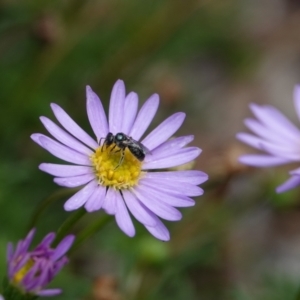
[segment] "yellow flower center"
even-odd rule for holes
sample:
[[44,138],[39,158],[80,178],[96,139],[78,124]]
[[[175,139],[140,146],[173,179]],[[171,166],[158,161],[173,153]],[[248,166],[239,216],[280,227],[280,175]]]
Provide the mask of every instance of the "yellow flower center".
[[19,283],[24,277],[32,267],[34,265],[34,261],[31,259],[29,259],[25,265],[17,272],[14,274],[13,281],[15,284]]
[[[93,164],[95,174],[98,180],[99,184],[108,187],[112,187],[116,189],[128,189],[133,186],[137,184],[142,175],[141,166],[142,164],[128,149],[122,150],[117,147],[114,148],[114,144],[108,147],[104,146],[104,147],[101,146],[96,149],[95,153],[90,156],[91,160]],[[122,152],[124,154],[124,158],[121,162]]]

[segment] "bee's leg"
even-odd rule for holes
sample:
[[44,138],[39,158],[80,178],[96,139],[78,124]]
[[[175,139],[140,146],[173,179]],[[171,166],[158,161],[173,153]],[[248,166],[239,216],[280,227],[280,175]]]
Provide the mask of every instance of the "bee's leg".
[[[124,149],[122,149],[121,156],[120,160],[117,166],[116,166],[114,170],[116,170],[122,163],[124,159],[124,153],[125,153]],[[120,150],[121,152],[121,149]]]
[[101,141],[106,139],[102,137],[102,138],[99,139],[98,144],[101,145]]
[[110,151],[111,152],[116,148],[116,144],[115,144]]
[[[101,148],[101,152],[103,152],[103,148],[106,143],[105,142],[104,140],[102,147]],[[99,147],[101,145],[101,141],[104,139],[105,141],[105,138],[100,138],[99,143]]]

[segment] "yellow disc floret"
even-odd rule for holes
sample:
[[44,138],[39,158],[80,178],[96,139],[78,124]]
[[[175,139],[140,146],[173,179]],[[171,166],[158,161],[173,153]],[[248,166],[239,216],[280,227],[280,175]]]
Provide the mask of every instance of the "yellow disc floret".
[[[94,169],[95,174],[98,180],[99,184],[117,189],[129,189],[137,184],[142,174],[141,167],[141,163],[127,148],[123,150],[116,147],[114,149],[114,144],[108,147],[102,145],[96,149],[95,153],[90,156]],[[122,151],[124,155],[124,158],[121,162]]]
[[21,281],[28,272],[33,266],[34,265],[34,261],[31,259],[29,259],[24,265],[23,267],[19,269],[19,271],[15,273],[13,278],[13,282],[17,284],[18,283]]

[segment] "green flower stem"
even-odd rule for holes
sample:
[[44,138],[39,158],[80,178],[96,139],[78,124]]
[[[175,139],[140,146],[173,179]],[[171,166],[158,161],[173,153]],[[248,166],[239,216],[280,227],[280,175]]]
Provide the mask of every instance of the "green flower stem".
[[35,300],[39,298],[39,297],[33,294],[25,293],[20,289],[9,283],[8,279],[6,278],[4,278],[3,283],[3,291],[1,291],[1,293],[5,300]]
[[68,255],[72,253],[76,249],[86,240],[91,237],[96,233],[99,231],[111,220],[111,216],[106,214],[99,219],[92,223],[83,230],[81,232],[76,238],[76,239],[73,245],[70,250],[69,249]]
[[75,189],[76,188],[71,189],[69,188],[67,189],[61,189],[51,195],[45,199],[41,203],[37,208],[32,216],[28,225],[27,231],[31,230],[34,226],[35,227],[38,221],[38,220],[42,214],[46,209],[49,206],[56,201],[69,195],[72,194],[78,190],[77,188]]
[[84,208],[80,208],[71,214],[63,223],[58,230],[57,233],[56,237],[53,243],[53,246],[57,246],[60,241],[70,232],[70,230],[74,225],[76,223],[87,213],[85,209]]

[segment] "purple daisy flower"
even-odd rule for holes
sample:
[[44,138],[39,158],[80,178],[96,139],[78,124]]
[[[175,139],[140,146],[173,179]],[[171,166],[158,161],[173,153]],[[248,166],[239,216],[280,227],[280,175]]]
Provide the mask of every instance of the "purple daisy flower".
[[[55,176],[54,181],[59,185],[67,187],[85,186],[65,202],[64,208],[68,211],[76,210],[83,205],[89,213],[103,208],[108,214],[115,215],[116,222],[123,232],[131,237],[135,235],[135,229],[128,211],[140,222],[141,222],[152,235],[161,240],[170,240],[169,232],[159,218],[171,221],[181,220],[182,214],[174,207],[186,207],[194,205],[194,200],[189,197],[202,195],[203,191],[198,185],[207,180],[208,176],[203,172],[194,170],[186,171],[151,171],[174,167],[193,161],[202,151],[196,147],[184,147],[194,139],[191,135],[170,139],[182,124],[185,118],[185,113],[176,113],[168,118],[145,137],[141,139],[154,117],[159,106],[159,98],[157,94],[151,95],[138,112],[138,97],[136,93],[132,92],[126,95],[123,81],[118,80],[113,87],[110,101],[108,121],[100,100],[90,87],[86,87],[87,105],[87,115],[97,140],[93,139],[75,123],[63,109],[56,104],[51,105],[54,115],[64,130],[45,117],[41,117],[41,121],[49,132],[58,142],[42,134],[35,134],[31,136],[33,140],[56,157],[77,165],[64,165],[44,163],[39,166],[41,170]],[[118,133],[130,140],[146,158],[139,157],[127,147],[116,147],[116,139]],[[109,132],[115,139],[110,145],[105,139]]]
[[[300,161],[300,130],[283,115],[282,113],[272,106],[268,105],[262,106],[255,104],[250,104],[250,108],[257,119],[246,119],[244,124],[258,136],[247,133],[238,133],[237,138],[241,141],[255,148],[268,153],[266,154],[254,154],[244,155],[239,158],[240,162],[250,166],[265,167],[276,166]],[[282,184],[276,188],[277,193],[281,193],[294,188],[300,185],[300,168],[298,168],[289,172],[290,178]],[[300,84],[294,87],[294,104],[299,120],[300,118]]]
[[61,289],[44,289],[46,285],[50,283],[57,274],[68,261],[67,257],[64,256],[71,246],[74,240],[74,235],[69,235],[64,238],[55,249],[51,248],[50,246],[55,237],[55,233],[49,233],[35,249],[30,251],[28,249],[32,241],[36,229],[32,229],[24,240],[20,240],[17,245],[14,252],[12,243],[9,243],[7,249],[8,275],[10,283],[20,289],[25,293],[34,294],[40,296],[54,296],[61,293]]

